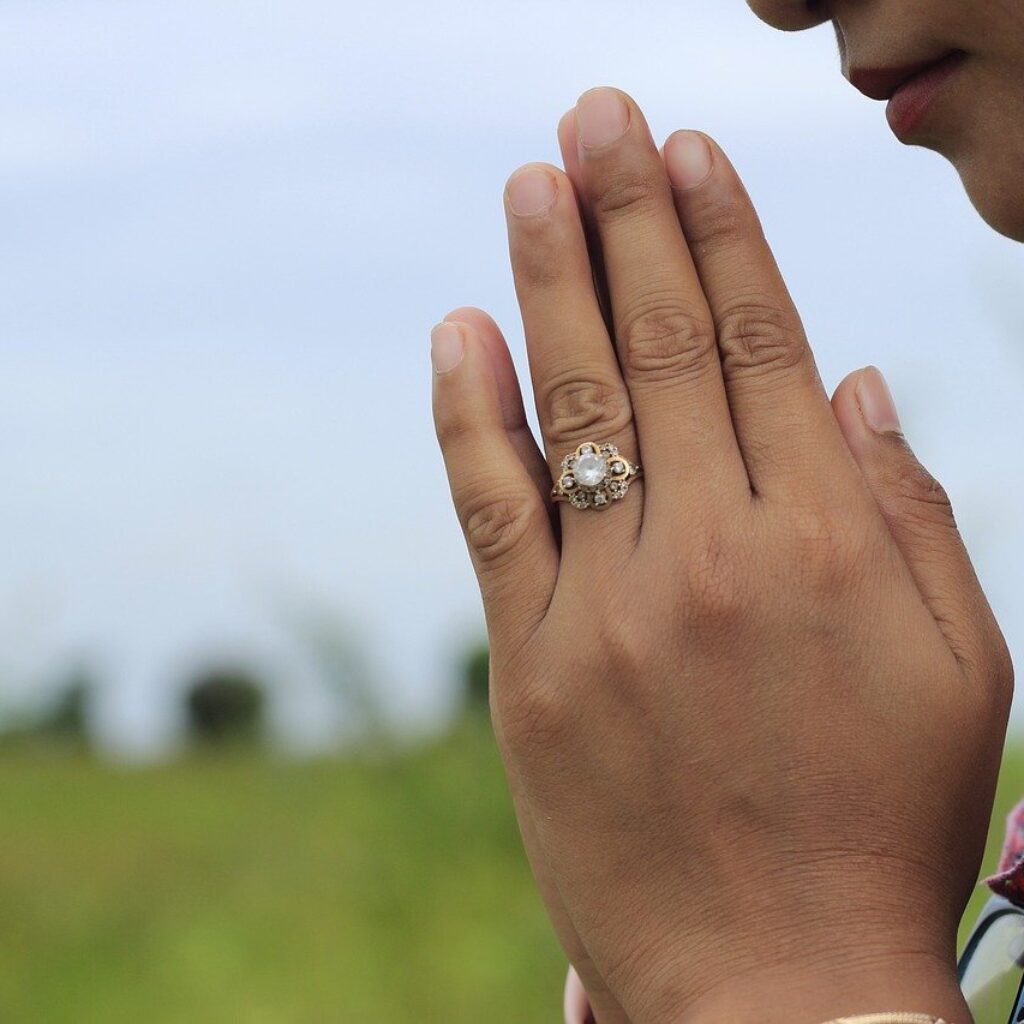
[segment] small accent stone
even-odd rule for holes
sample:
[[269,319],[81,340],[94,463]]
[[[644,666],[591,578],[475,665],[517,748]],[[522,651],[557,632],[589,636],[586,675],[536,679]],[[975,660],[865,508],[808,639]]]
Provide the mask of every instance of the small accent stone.
[[573,493],[570,499],[572,505],[579,509],[584,509],[588,507],[589,503],[587,495],[583,492],[576,491],[578,492]]
[[570,475],[568,475],[562,478],[562,486],[564,490],[570,490],[576,486],[576,481],[574,477]]
[[580,455],[576,461],[574,468],[575,477],[582,486],[593,488],[601,484],[607,475],[607,460],[591,451]]
[[626,467],[621,461],[617,461],[612,464],[611,468],[611,472],[616,475],[624,473]]
[[591,444],[587,444],[580,447],[580,455],[592,454],[594,452],[594,448]]
[[602,492],[598,492],[594,497],[594,504],[598,506],[602,506],[607,504],[609,499],[607,495]]

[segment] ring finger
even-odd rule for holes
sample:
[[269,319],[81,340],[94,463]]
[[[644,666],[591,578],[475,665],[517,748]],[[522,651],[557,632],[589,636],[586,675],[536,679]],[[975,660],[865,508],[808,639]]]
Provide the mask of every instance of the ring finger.
[[[588,250],[572,186],[565,174],[549,164],[529,164],[511,176],[505,191],[511,261],[523,320],[535,397],[548,462],[555,479],[561,474],[563,458],[585,442],[611,443],[631,462],[640,462],[630,400],[595,293]],[[563,547],[568,558],[578,538],[636,541],[642,517],[641,495],[635,482],[624,499],[606,509],[581,511],[567,505],[562,517]]]

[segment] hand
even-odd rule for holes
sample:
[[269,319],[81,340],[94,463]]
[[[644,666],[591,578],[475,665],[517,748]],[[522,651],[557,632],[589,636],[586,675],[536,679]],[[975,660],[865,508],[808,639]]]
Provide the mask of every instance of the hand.
[[[492,714],[529,847],[557,927],[586,984],[607,996],[608,1014],[594,1002],[599,1022],[624,1014],[635,1023],[744,1017],[795,1022],[887,1009],[919,1010],[967,1020],[953,966],[956,927],[979,865],[1012,687],[1008,655],[939,488],[912,458],[877,372],[854,374],[828,403],[802,329],[742,186],[720,148],[691,132],[671,137],[662,162],[637,105],[615,90],[594,90],[577,107],[579,196],[608,286],[610,330],[595,292],[585,231],[570,178],[554,167],[533,165],[513,175],[506,192],[511,250],[546,458],[530,440],[506,348],[492,321],[464,310],[435,332],[434,415],[457,507],[482,590],[492,644]],[[564,455],[585,439],[613,443],[645,468],[644,480],[606,512],[562,508],[555,522],[545,495]]]

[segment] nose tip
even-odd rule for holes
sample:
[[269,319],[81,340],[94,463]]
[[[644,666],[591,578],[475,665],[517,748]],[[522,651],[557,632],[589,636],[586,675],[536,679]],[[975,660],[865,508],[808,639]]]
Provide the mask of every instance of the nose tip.
[[799,31],[814,27],[828,21],[830,17],[827,0],[747,0],[749,6],[758,17],[773,27],[785,31]]

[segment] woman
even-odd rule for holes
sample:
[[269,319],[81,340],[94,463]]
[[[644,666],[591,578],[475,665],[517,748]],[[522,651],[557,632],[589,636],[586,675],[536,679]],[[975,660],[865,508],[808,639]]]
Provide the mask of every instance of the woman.
[[[612,88],[586,92],[559,125],[565,169],[532,163],[514,173],[505,190],[511,256],[543,439],[539,449],[528,430],[513,365],[498,326],[478,309],[456,309],[432,332],[435,419],[456,506],[481,586],[492,649],[492,713],[528,853],[556,930],[601,1022],[758,1021],[811,1024],[843,1016],[898,1011],[968,1021],[955,970],[955,931],[978,873],[1012,691],[1011,659],[961,542],[946,495],[912,456],[883,376],[872,367],[850,374],[829,402],[816,372],[812,352],[748,198],[725,154],[701,133],[677,132],[659,152],[634,101]],[[757,14],[784,29],[834,22],[849,76],[865,93],[890,100],[889,117],[902,140],[934,147],[954,160],[979,211],[999,230],[1024,241],[1024,9],[1014,0],[965,5],[962,0],[750,0]]]

